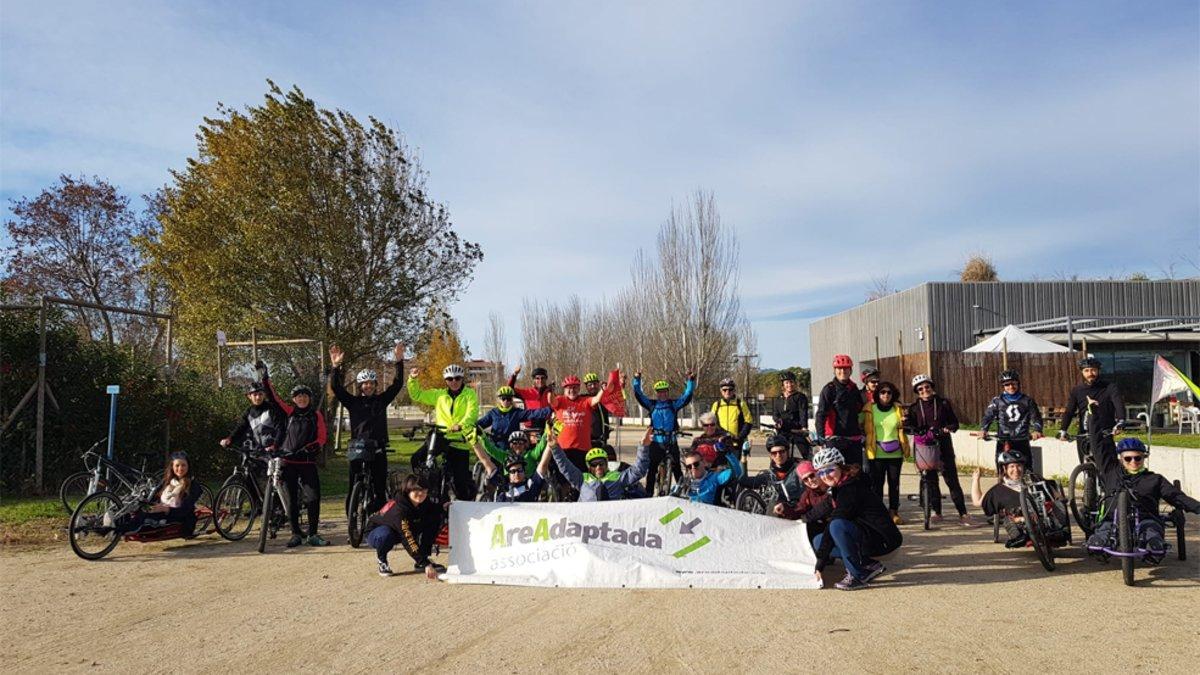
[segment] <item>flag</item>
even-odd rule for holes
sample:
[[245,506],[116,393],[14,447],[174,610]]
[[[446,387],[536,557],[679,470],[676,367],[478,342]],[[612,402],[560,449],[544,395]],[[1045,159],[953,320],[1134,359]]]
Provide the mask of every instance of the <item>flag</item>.
[[626,416],[625,394],[621,385],[619,369],[614,369],[608,373],[607,380],[607,388],[605,389],[601,399],[601,404],[608,410],[610,414],[620,417]]
[[1179,371],[1173,364],[1160,355],[1156,355],[1152,382],[1151,405],[1172,394],[1189,390],[1197,401],[1200,401],[1200,388]]

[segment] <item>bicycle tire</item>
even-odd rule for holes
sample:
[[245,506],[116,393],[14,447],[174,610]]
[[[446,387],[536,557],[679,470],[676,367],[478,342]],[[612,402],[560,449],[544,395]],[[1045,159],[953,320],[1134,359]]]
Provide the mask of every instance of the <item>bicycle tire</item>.
[[654,497],[669,496],[671,493],[671,481],[672,475],[667,464],[668,459],[664,458],[663,462],[658,467],[655,486]]
[[[1186,548],[1185,528],[1186,522],[1186,516],[1183,510],[1176,508],[1172,513],[1172,519],[1175,524],[1177,540],[1177,554],[1178,560],[1183,561],[1187,559]],[[1181,488],[1181,481],[1177,479],[1172,482],[1176,488]]]
[[[1122,553],[1132,553],[1136,547],[1131,525],[1130,501],[1128,490],[1121,490],[1117,497],[1116,503],[1115,516],[1117,520],[1118,540],[1118,550]],[[1124,584],[1128,586],[1133,586],[1135,581],[1134,574],[1134,557],[1123,554],[1120,559]]]
[[761,495],[757,491],[750,489],[742,489],[737,495],[734,501],[735,510],[753,514],[764,515],[768,514],[768,505]]
[[[1077,466],[1073,469],[1068,480],[1068,500],[1070,507],[1071,515],[1084,533],[1084,538],[1091,535],[1095,529],[1094,516],[1096,504],[1095,487],[1095,477],[1098,471],[1093,463],[1085,463]],[[1076,493],[1081,474],[1084,485],[1082,510]]]
[[[195,536],[205,535],[211,532],[209,528],[213,526],[215,513],[214,509],[215,505],[213,491],[205,484],[201,483],[200,488],[200,496],[198,497],[194,507],[196,511],[196,523],[193,532]],[[207,509],[208,513],[204,514],[200,513],[201,508]]]
[[272,526],[273,512],[275,505],[275,487],[272,480],[268,477],[265,492],[259,540],[257,549],[260,554],[265,553],[267,540]]
[[922,508],[923,516],[923,529],[928,531],[931,527],[932,501],[930,497],[929,482],[924,473],[922,473],[919,489],[919,497]]
[[[240,541],[251,531],[258,515],[258,511],[253,493],[242,482],[231,482],[218,491],[214,504],[214,526],[219,536],[229,541]],[[244,522],[244,527],[239,528],[240,522]]]
[[79,471],[67,477],[60,486],[59,498],[68,514],[72,514],[81,501],[93,492],[92,488],[93,472],[87,471]]
[[[122,509],[122,501],[117,495],[109,491],[99,491],[84,498],[72,513],[68,526],[68,537],[72,551],[81,558],[89,561],[101,559],[110,553],[122,539],[120,531],[114,526],[96,528],[92,526],[95,517],[104,517],[105,514]],[[85,548],[81,532],[106,530],[99,539],[103,546],[97,550],[93,550]],[[97,508],[101,509],[99,513],[88,513]],[[108,501],[108,506],[102,503]]]
[[1052,551],[1047,541],[1043,523],[1040,514],[1033,504],[1027,492],[1023,489],[1020,494],[1020,503],[1025,526],[1028,536],[1043,567],[1048,571],[1054,571],[1056,566],[1054,560]]
[[350,496],[350,505],[348,523],[348,540],[351,547],[358,548],[362,541],[366,519],[366,485],[362,482],[358,482],[353,486]]

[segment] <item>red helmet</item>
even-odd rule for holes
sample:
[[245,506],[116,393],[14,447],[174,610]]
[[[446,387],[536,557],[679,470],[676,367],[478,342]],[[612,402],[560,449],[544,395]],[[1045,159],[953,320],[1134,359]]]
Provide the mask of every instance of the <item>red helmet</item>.
[[850,356],[845,354],[837,354],[833,360],[833,368],[853,368],[853,362]]
[[564,378],[562,382],[562,387],[575,386],[580,386],[581,382],[579,376],[571,375]]

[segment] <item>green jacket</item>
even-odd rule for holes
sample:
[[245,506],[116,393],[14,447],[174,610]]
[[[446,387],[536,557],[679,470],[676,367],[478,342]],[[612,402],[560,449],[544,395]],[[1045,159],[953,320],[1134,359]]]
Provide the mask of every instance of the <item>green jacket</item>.
[[446,388],[423,390],[416,378],[409,378],[407,385],[409,395],[414,403],[428,405],[434,407],[434,423],[449,428],[457,425],[461,427],[461,431],[452,433],[447,432],[445,436],[449,442],[464,442],[469,445],[474,443],[477,422],[479,414],[479,405],[477,395],[474,389],[465,385],[456,397],[451,397]]
[[[548,435],[543,434],[536,445],[524,454],[526,476],[532,476],[535,472],[547,445]],[[486,434],[479,434],[485,451],[497,464],[503,471],[509,451],[495,445]]]

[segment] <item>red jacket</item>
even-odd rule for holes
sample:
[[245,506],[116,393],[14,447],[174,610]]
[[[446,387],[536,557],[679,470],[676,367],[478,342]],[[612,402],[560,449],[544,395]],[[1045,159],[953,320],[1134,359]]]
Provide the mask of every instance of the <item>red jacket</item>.
[[516,375],[514,374],[509,377],[507,385],[513,388],[516,393],[524,402],[525,409],[536,409],[546,407],[550,407],[550,401],[553,394],[552,389],[548,386],[540,390],[534,387],[526,388],[521,388],[515,387]]

